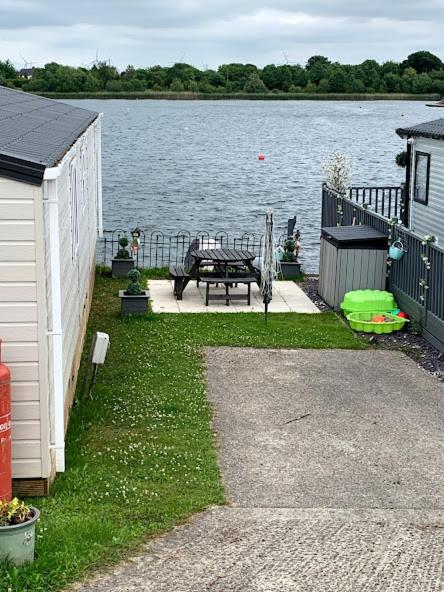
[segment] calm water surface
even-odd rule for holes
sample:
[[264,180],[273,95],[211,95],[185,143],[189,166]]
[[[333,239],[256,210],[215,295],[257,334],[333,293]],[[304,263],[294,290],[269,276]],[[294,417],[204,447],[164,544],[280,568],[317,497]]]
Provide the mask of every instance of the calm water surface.
[[[240,236],[244,232],[262,232],[265,210],[274,208],[278,234],[285,229],[287,218],[296,214],[303,241],[302,259],[306,270],[316,271],[318,260],[322,160],[336,150],[349,154],[353,162],[353,182],[357,184],[399,184],[404,172],[393,163],[395,156],[405,144],[394,132],[397,127],[433,119],[433,113],[422,102],[390,101],[363,102],[331,101],[238,101],[82,100],[71,102],[103,113],[103,164],[104,224],[106,229],[140,227],[164,232],[225,230]],[[264,163],[257,160],[261,150],[266,156]]]

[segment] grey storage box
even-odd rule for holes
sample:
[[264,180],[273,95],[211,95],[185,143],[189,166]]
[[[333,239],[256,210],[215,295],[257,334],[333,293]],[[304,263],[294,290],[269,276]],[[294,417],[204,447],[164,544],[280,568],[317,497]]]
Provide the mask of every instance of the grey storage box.
[[324,227],[321,231],[319,285],[318,291],[323,300],[334,309],[338,309],[346,292],[361,289],[370,289],[385,290],[386,284],[388,239],[387,235],[369,226],[356,226]]

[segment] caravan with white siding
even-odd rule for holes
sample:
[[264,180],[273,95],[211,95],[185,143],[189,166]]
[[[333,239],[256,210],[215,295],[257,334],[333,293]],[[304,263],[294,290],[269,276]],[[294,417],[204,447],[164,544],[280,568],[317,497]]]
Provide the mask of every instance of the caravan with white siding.
[[4,362],[10,368],[12,377],[12,421],[13,476],[17,492],[43,495],[56,472],[65,471],[64,440],[70,406],[73,398],[94,283],[96,237],[102,230],[101,195],[101,125],[99,113],[0,86],[0,334]]

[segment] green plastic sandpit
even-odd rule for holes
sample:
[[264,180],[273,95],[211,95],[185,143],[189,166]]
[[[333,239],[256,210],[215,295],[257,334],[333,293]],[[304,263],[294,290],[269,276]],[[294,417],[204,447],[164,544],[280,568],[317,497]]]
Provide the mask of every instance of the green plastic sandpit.
[[340,306],[345,315],[356,312],[391,311],[397,308],[397,307],[394,297],[390,292],[379,290],[368,290],[358,290],[350,291],[345,294],[344,299]]
[[[346,316],[352,329],[356,331],[369,333],[382,334],[388,334],[402,329],[408,320],[386,312],[376,312],[353,312]],[[373,322],[372,319],[376,315],[382,315],[391,320],[386,322]]]

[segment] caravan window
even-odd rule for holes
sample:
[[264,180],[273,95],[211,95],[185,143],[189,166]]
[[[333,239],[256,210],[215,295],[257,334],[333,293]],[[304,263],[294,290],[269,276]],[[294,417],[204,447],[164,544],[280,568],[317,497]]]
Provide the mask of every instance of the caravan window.
[[430,154],[416,151],[415,160],[414,192],[414,201],[427,205],[428,201],[430,166]]

